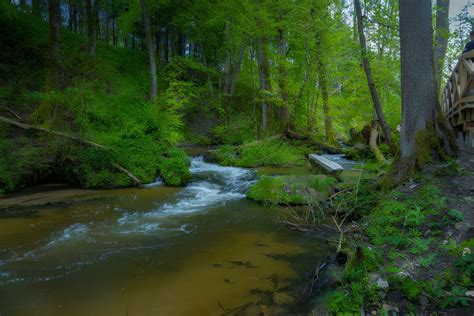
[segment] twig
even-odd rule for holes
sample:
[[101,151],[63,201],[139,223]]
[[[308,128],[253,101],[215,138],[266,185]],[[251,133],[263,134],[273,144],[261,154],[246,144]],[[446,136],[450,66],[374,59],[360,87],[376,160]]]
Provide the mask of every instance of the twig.
[[16,117],[18,120],[22,121],[23,119],[23,118],[11,109],[7,107],[6,106],[6,110]]

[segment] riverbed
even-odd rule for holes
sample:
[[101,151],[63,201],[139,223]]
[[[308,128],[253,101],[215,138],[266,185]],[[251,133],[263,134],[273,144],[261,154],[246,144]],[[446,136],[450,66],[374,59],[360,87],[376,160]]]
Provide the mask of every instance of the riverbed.
[[156,183],[147,187],[104,191],[91,193],[91,199],[85,199],[86,192],[82,192],[81,199],[73,203],[47,206],[29,206],[24,216],[0,218],[0,314],[5,315],[219,315],[233,310],[243,315],[256,315],[266,306],[276,312],[295,311],[293,306],[275,302],[274,296],[282,293],[297,298],[305,280],[305,273],[333,251],[333,245],[315,237],[308,238],[299,232],[294,232],[274,222],[279,208],[268,208],[245,198],[247,187],[258,178],[254,170],[220,166],[204,162],[203,157],[194,157],[191,166],[192,180],[185,188],[169,188]]

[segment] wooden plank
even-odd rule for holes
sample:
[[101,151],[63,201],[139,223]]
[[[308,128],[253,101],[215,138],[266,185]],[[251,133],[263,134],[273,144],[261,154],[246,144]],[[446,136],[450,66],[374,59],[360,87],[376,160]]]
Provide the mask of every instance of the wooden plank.
[[321,167],[327,171],[331,173],[336,173],[341,171],[345,169],[342,166],[337,163],[330,160],[322,156],[315,154],[309,154],[308,157],[311,163],[315,164]]

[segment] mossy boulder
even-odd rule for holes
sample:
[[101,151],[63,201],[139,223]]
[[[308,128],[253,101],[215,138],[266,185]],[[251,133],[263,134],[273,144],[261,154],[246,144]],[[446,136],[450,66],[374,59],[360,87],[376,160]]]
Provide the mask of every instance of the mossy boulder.
[[257,182],[250,187],[247,196],[250,199],[271,204],[281,204],[302,205],[317,202],[326,199],[332,191],[333,186],[336,182],[335,178],[323,175],[308,175],[306,176],[280,176],[276,177],[264,176],[260,178]]

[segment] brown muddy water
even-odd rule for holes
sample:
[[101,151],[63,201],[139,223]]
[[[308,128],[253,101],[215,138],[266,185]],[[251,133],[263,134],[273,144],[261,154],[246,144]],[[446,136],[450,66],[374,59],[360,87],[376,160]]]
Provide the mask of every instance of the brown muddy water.
[[277,209],[264,207],[245,198],[246,189],[256,178],[256,171],[239,168],[224,167],[206,163],[199,157],[192,160],[192,182],[184,188],[167,188],[157,183],[148,187],[107,191],[91,199],[65,205],[29,207],[25,216],[0,218],[0,312],[1,316],[16,315],[256,315],[261,311],[261,305],[267,305],[275,312],[294,312],[294,307],[276,305],[272,300],[273,292],[284,293],[297,297],[301,291],[305,273],[311,270],[317,262],[333,251],[333,245],[314,237],[308,238],[301,233],[288,230],[275,222]]

